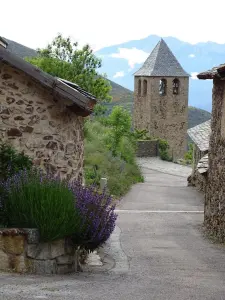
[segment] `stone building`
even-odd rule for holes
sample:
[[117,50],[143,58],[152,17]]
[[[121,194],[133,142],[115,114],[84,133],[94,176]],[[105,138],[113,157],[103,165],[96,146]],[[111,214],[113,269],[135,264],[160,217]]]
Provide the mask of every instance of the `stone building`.
[[209,140],[211,132],[211,120],[209,120],[189,129],[188,132],[189,137],[192,139],[193,143],[193,158],[192,173],[188,178],[188,185],[190,186],[194,186],[199,190],[205,192],[207,183],[208,163],[208,158]]
[[209,140],[211,132],[211,120],[207,121],[187,130],[189,136],[193,142],[193,169],[195,170],[200,159],[208,153],[209,145]]
[[84,148],[83,117],[87,116],[91,113],[96,102],[96,98],[82,89],[77,85],[62,79],[56,78],[44,72],[7,50],[7,43],[4,44],[4,39],[1,39],[0,48],[0,140],[10,142],[17,150],[22,150],[33,159],[34,163],[65,178],[72,179],[82,179],[83,175],[83,158]]
[[143,65],[134,75],[134,114],[133,116],[134,128],[142,130],[143,129],[148,130],[149,134],[154,137],[158,137],[167,140],[170,146],[170,153],[173,157],[174,160],[182,158],[187,149],[187,137],[188,115],[188,100],[189,78],[189,74],[185,72],[163,39],[161,39]]
[[211,132],[209,146],[209,160],[208,179],[206,191],[205,202],[204,222],[209,231],[221,241],[225,242],[225,63],[208,71],[201,73],[197,76],[200,79],[213,79],[212,111],[211,126]]

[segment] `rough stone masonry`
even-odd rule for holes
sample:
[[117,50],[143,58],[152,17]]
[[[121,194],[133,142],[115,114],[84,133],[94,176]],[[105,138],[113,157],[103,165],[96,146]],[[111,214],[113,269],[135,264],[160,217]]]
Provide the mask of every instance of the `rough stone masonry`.
[[56,101],[53,97],[50,91],[46,89],[34,81],[27,75],[5,64],[0,63],[0,139],[3,141],[9,141],[17,150],[24,150],[25,154],[33,158],[34,163],[64,178],[73,179],[82,179],[83,175],[83,155],[84,149],[83,122],[83,118],[66,108],[66,104]]

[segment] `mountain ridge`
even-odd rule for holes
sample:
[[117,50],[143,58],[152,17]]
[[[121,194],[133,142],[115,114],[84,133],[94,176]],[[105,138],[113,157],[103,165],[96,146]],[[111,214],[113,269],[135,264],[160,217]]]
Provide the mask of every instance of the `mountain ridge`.
[[[112,87],[112,89],[110,93],[113,98],[112,103],[107,104],[109,112],[112,108],[112,107],[119,104],[125,107],[132,112],[133,106],[133,91],[123,86],[112,80],[108,79]],[[25,46],[17,42],[5,38],[5,39],[8,43],[8,49],[15,54],[23,58],[31,56],[36,56],[37,54],[36,50],[33,49]],[[211,115],[209,112],[196,108],[190,108],[189,106],[189,127],[191,126],[192,127],[210,119]],[[133,84],[133,77],[132,79],[132,86]]]
[[[213,42],[201,42],[194,44],[188,43],[171,36],[169,37],[163,37],[163,38],[181,65],[187,73],[191,74],[189,89],[189,105],[197,107],[209,111],[212,109],[212,81],[207,81],[197,80],[196,74],[209,69],[215,66],[225,62],[225,44],[220,44]],[[102,48],[94,53],[101,58],[103,63],[101,70],[103,73],[107,73],[109,79],[123,86],[128,89],[133,90],[133,75],[143,64],[145,60],[150,54],[153,49],[161,38],[156,35],[152,35],[140,40],[135,40]]]

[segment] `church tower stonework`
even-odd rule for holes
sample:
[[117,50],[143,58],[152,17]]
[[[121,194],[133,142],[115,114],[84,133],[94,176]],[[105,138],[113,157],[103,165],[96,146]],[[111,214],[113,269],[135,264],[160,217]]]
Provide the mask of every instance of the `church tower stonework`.
[[187,150],[188,109],[189,74],[185,72],[163,39],[161,39],[142,66],[134,75],[134,103],[133,124],[135,129],[143,130],[144,129],[148,130],[150,136],[167,140],[170,147],[169,151],[174,160],[182,158]]

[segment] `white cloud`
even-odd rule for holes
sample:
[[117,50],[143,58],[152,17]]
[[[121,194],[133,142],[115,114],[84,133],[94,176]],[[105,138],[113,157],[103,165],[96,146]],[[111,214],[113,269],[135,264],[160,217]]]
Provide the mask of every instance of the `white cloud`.
[[149,54],[150,53],[143,52],[145,51],[132,47],[134,48],[118,48],[118,53],[114,53],[109,56],[116,58],[121,58],[127,60],[130,67],[132,69],[134,68],[135,64],[139,64],[144,62],[145,61]]
[[194,80],[198,79],[197,76],[199,73],[197,72],[192,72],[191,75],[191,79],[195,79]]
[[195,54],[190,54],[189,57],[191,58],[195,58]]
[[113,78],[124,77],[125,75],[124,71],[119,71],[115,73],[113,77]]

